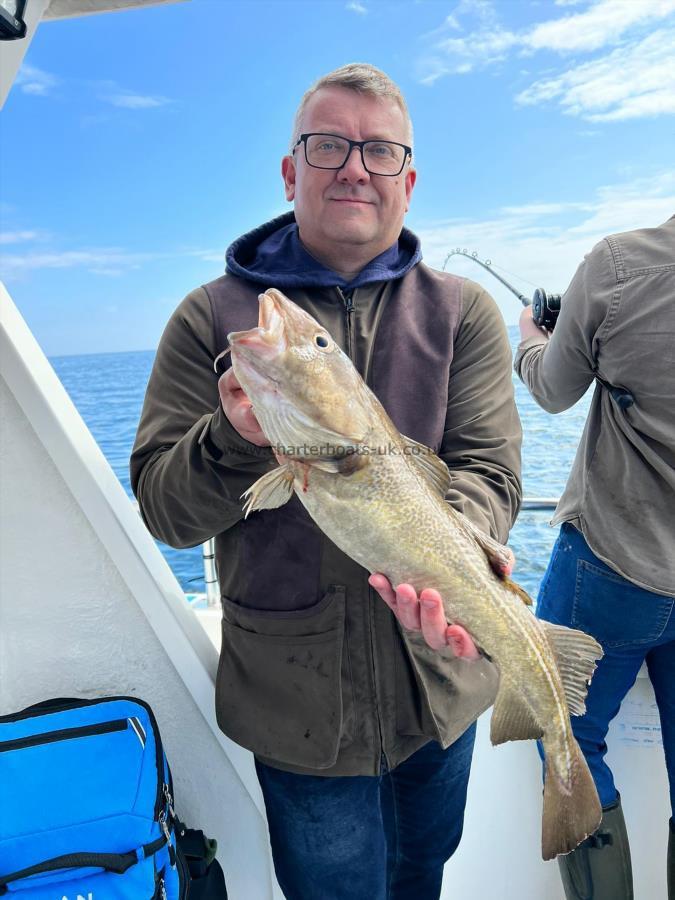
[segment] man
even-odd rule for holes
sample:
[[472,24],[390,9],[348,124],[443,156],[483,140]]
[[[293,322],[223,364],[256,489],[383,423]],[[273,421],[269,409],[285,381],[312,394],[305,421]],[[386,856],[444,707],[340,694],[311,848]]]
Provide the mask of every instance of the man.
[[[550,336],[533,324],[530,308],[521,317],[521,338],[514,366],[536,401],[546,410],[557,413],[573,405],[596,378],[595,393],[574,465],[552,523],[563,523],[540,592],[537,612],[541,618],[589,632],[603,645],[604,655],[591,681],[584,717],[572,718],[573,730],[595,780],[604,812],[599,832],[559,862],[568,899],[629,900],[633,894],[629,847],[618,793],[605,758],[608,727],[646,660],[659,709],[670,789],[671,815],[675,814],[675,412],[675,215],[662,226],[610,236],[597,245],[581,264],[564,297],[555,330]],[[675,900],[675,835],[671,817],[668,857],[668,900]]]
[[[231,368],[217,382],[212,363],[226,344],[226,333],[257,324],[259,292],[276,286],[320,321],[351,358],[403,433],[435,449],[454,472],[450,502],[503,543],[518,510],[520,429],[510,379],[510,352],[501,318],[491,298],[475,284],[425,267],[417,238],[402,226],[417,176],[412,164],[412,129],[403,96],[387,75],[368,65],[348,65],[324,77],[304,95],[296,117],[289,153],[281,160],[285,191],[295,210],[238,239],[227,251],[227,275],[191,293],[175,312],[160,342],[131,462],[132,484],[152,534],[174,546],[191,546],[215,534],[223,607],[223,642],[216,689],[217,718],[225,734],[253,751],[265,800],[277,877],[287,897],[310,900],[437,899],[444,865],[460,840],[476,717],[494,701],[497,673],[460,628],[447,629],[439,595],[402,585],[396,593],[383,575],[371,576],[324,538],[297,500],[243,519],[240,496],[276,461]],[[408,652],[396,620],[421,633],[438,652],[433,652],[421,637]]]

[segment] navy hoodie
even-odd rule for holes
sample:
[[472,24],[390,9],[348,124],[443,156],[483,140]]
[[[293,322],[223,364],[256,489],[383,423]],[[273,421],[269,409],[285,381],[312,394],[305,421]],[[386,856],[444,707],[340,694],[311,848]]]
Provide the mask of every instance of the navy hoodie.
[[280,216],[249,232],[232,243],[226,253],[227,272],[238,277],[263,284],[267,287],[272,282],[276,288],[338,287],[347,293],[370,283],[400,279],[422,259],[420,241],[410,230],[403,228],[397,242],[373,259],[349,282],[314,258],[303,246],[293,211]]

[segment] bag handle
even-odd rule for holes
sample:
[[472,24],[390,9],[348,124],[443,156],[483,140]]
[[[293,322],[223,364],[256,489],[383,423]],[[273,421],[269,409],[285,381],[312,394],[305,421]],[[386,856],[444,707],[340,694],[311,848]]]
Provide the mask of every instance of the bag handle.
[[0,895],[5,894],[9,883],[49,871],[72,868],[100,868],[116,874],[123,874],[141,859],[145,859],[154,854],[166,844],[167,838],[164,834],[153,842],[142,846],[139,851],[130,851],[122,854],[81,852],[63,855],[6,875],[0,875]]

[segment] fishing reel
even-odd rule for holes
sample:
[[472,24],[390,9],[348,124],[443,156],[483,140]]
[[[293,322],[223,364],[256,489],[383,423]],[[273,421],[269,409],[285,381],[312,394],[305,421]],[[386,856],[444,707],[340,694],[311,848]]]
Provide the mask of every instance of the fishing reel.
[[561,306],[561,294],[548,294],[543,288],[536,288],[533,295],[532,302],[532,317],[535,324],[546,329],[549,333],[553,331],[559,315]]

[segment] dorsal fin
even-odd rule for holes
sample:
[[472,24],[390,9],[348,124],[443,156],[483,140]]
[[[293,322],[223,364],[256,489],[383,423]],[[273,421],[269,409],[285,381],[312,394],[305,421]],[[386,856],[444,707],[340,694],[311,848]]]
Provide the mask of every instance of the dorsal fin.
[[572,715],[583,715],[585,711],[585,700],[589,683],[596,667],[596,660],[602,659],[603,651],[599,643],[591,636],[581,631],[540,620],[553,651],[563,686],[569,710]]
[[451,475],[447,466],[435,453],[431,448],[412,439],[402,435],[405,446],[405,453],[409,455],[411,460],[424,480],[444,498],[451,486]]

